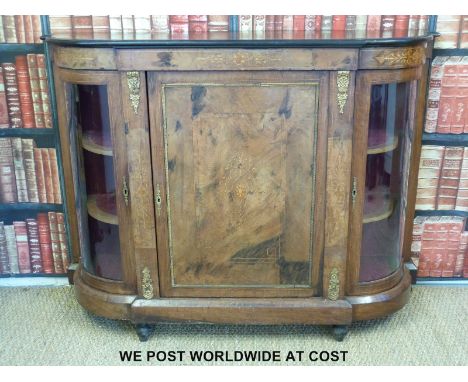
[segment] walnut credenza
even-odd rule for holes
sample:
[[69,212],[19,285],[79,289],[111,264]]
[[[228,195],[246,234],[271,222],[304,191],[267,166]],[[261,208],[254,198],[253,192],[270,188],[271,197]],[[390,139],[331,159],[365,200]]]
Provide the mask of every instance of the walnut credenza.
[[402,262],[410,249],[428,58],[433,40],[429,37],[379,40],[295,40],[85,41],[48,40],[53,50],[54,72],[73,251],[80,265],[74,276],[77,299],[89,311],[109,318],[129,320],[136,324],[141,340],[148,337],[150,325],[163,320],[176,320],[254,324],[334,324],[336,337],[342,340],[351,321],[378,318],[400,309],[409,298],[410,277]]

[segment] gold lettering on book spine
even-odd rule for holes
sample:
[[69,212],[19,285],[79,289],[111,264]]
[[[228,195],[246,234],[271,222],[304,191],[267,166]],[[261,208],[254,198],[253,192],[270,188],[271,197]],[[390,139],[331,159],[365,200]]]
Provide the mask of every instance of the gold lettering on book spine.
[[127,81],[129,92],[129,98],[135,114],[138,114],[138,109],[140,101],[140,76],[138,71],[129,71],[131,72],[127,72]]
[[423,49],[417,48],[409,48],[401,50],[392,50],[394,51],[387,50],[383,51],[373,58],[381,65],[405,65],[403,66],[420,64],[424,62],[424,53]]
[[339,296],[340,286],[339,273],[337,268],[333,268],[330,273],[329,276],[328,295],[328,299],[333,301],[337,300]]
[[339,113],[342,114],[344,113],[344,108],[346,104],[348,97],[348,91],[350,80],[350,72],[348,71],[338,71],[337,76],[337,87],[338,89],[337,94],[337,100],[339,109]]
[[153,286],[151,276],[148,267],[144,267],[142,271],[142,287],[143,297],[146,299],[152,299],[154,295],[153,292]]

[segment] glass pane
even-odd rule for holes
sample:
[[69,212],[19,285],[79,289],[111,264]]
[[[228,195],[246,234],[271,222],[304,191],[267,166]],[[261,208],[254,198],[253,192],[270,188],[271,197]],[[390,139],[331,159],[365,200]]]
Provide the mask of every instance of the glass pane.
[[371,89],[371,100],[369,120],[366,171],[360,274],[360,281],[364,282],[384,278],[397,270],[400,265],[402,249],[404,218],[406,211],[406,194],[409,156],[411,151],[412,127],[408,125],[410,91],[411,83],[393,83],[387,84],[373,85]]
[[107,89],[105,85],[74,85],[72,89],[73,99],[71,107],[72,112],[73,130],[75,145],[72,145],[72,157],[78,158],[79,162],[74,166],[77,201],[77,210],[80,217],[79,221],[80,241],[83,265],[86,271],[101,277],[118,280],[122,279],[119,231],[116,203],[115,190],[114,168],[108,103],[107,98]]

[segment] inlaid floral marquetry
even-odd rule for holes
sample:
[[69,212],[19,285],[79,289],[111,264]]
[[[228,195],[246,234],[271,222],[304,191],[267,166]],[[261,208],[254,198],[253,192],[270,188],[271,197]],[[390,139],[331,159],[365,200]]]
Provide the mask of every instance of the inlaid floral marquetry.
[[419,64],[424,61],[424,50],[417,48],[410,48],[402,50],[386,50],[375,56],[374,59],[381,65],[402,65],[407,66],[412,65]]
[[337,87],[338,89],[337,94],[337,100],[339,109],[339,113],[342,114],[344,113],[344,108],[346,104],[348,97],[348,91],[350,80],[350,72],[348,71],[338,71],[337,76]]
[[340,286],[339,273],[337,268],[333,268],[330,273],[329,276],[328,295],[328,299],[333,301],[337,300],[339,296]]
[[151,275],[149,270],[148,267],[144,267],[142,271],[142,293],[144,298],[147,299],[152,299],[154,295],[153,285]]
[[137,71],[129,71],[131,72],[127,72],[127,81],[129,92],[129,98],[133,109],[135,114],[138,114],[138,109],[140,101],[140,79],[139,72]]

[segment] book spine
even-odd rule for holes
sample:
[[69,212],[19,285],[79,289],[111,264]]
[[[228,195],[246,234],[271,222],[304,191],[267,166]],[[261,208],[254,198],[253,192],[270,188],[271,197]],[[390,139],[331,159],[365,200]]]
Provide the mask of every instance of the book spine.
[[92,15],[72,15],[71,18],[73,37],[77,39],[93,39],[93,34]]
[[383,15],[381,19],[381,37],[384,38],[392,38],[395,27],[395,15]]
[[437,130],[437,125],[439,109],[440,98],[441,90],[441,84],[444,72],[443,65],[447,61],[448,57],[439,56],[435,57],[432,63],[429,85],[427,100],[427,104],[425,126],[425,131],[429,133],[435,133]]
[[410,16],[408,15],[397,15],[395,16],[394,29],[394,36],[395,38],[406,37],[408,36],[408,32],[409,20]]
[[437,133],[451,133],[451,127],[456,105],[457,84],[458,76],[458,64],[461,60],[461,57],[457,57],[451,56],[445,63],[443,77],[441,83],[441,88],[437,128]]
[[56,35],[58,37],[66,37],[71,38],[73,37],[72,18],[70,15],[50,15],[49,18],[50,27],[52,35]]
[[15,17],[12,15],[4,15],[2,16],[5,39],[6,43],[18,43],[15,24]]
[[123,37],[122,22],[121,16],[119,15],[110,15],[109,17],[110,37],[112,39],[122,39]]
[[367,15],[357,15],[356,17],[356,21],[355,38],[365,38],[367,35],[367,29],[366,31],[367,23]]
[[11,274],[16,274],[20,273],[19,270],[18,259],[18,255],[15,232],[13,225],[4,225],[6,239],[8,256],[9,259],[10,271]]
[[49,152],[47,148],[42,148],[41,151],[43,169],[46,193],[47,203],[54,203],[54,197],[53,182],[51,166],[50,161]]
[[57,222],[57,217],[55,212],[48,212],[49,229],[50,233],[52,254],[54,269],[54,273],[60,274],[64,273],[63,263],[59,237]]
[[460,15],[438,15],[437,19],[437,23],[436,30],[441,34],[435,40],[434,47],[440,49],[452,49],[457,48],[459,31],[460,27],[461,17]]
[[274,32],[275,28],[275,16],[273,15],[266,15],[265,20],[265,31],[268,32]]
[[110,17],[107,15],[92,15],[92,22],[93,34],[95,39],[109,39],[110,37]]
[[419,28],[419,23],[420,15],[410,15],[408,25],[408,37],[410,37],[417,36]]
[[121,15],[122,34],[124,39],[131,39],[135,37],[134,34],[134,23],[133,16],[129,15]]
[[294,15],[293,18],[293,30],[296,31],[305,31],[305,15]]
[[0,43],[4,43],[6,42],[3,23],[3,18],[4,17],[0,16]]
[[253,24],[253,31],[255,35],[255,37],[260,38],[264,38],[265,34],[266,22],[265,15],[253,15],[253,20],[252,18]]
[[45,61],[45,54],[37,54],[36,56],[37,62],[37,66],[39,83],[41,98],[41,103],[44,115],[44,124],[46,128],[53,128],[51,110],[49,94],[48,86],[47,73]]
[[351,39],[356,38],[356,28],[357,16],[355,15],[347,15],[346,18],[346,24],[345,28],[346,32],[346,38],[347,38]]
[[23,124],[23,128],[31,128],[35,127],[35,123],[33,103],[27,59],[27,57],[22,55],[23,56],[17,56],[15,60],[19,99],[21,108]]
[[13,158],[15,173],[18,202],[29,202],[28,194],[26,178],[25,170],[23,161],[22,144],[22,138],[12,138],[12,142]]
[[379,15],[368,15],[367,20],[367,37],[370,38],[379,38],[380,36],[381,22],[381,16]]
[[464,56],[461,61],[459,66],[458,77],[458,83],[457,106],[457,111],[455,115],[455,122],[461,129],[463,133],[468,133],[468,56]]
[[33,37],[34,43],[42,43],[42,41],[40,38],[42,35],[42,31],[40,15],[31,15],[32,19]]
[[346,16],[344,15],[333,15],[332,18],[332,38],[345,38],[346,20]]
[[468,211],[468,147],[465,147],[464,150],[463,157],[458,185],[456,202],[455,209],[461,211]]
[[47,196],[46,183],[42,158],[42,152],[40,148],[34,148],[33,151],[34,155],[35,171],[37,179],[38,194],[40,203],[47,203]]
[[237,15],[232,15],[230,16],[229,17],[229,31],[235,33],[239,32],[239,16]]
[[208,31],[211,32],[228,32],[229,30],[229,16],[227,15],[208,15],[207,21],[208,25]]
[[421,155],[417,190],[416,203],[415,208],[419,210],[434,210],[436,206],[438,186],[441,171],[445,148],[444,146],[437,146],[423,145],[421,149]]
[[468,251],[468,232],[466,231],[461,233],[460,238],[459,247],[457,252],[457,256],[455,262],[454,272],[453,276],[456,277],[461,277],[463,273],[463,269],[467,251]]
[[0,274],[10,274],[10,267],[8,253],[7,245],[6,236],[4,228],[4,223],[0,221]]
[[322,15],[321,22],[321,34],[322,38],[331,38],[331,33],[333,26],[333,16],[331,15]]
[[188,16],[189,26],[189,33],[200,34],[204,34],[208,32],[208,16],[206,15],[190,15]]
[[422,236],[424,229],[424,224],[427,219],[427,217],[421,216],[417,216],[414,220],[413,226],[412,239],[411,250],[411,254],[412,258],[419,259],[419,257],[421,250],[421,244]]
[[463,156],[463,147],[446,147],[442,167],[439,184],[439,188],[437,200],[437,210],[452,210],[455,208],[458,189]]
[[42,273],[43,270],[40,247],[38,225],[37,220],[29,217],[26,221],[28,241],[30,255],[30,259],[31,269],[32,273]]
[[13,222],[16,240],[18,256],[18,261],[19,273],[24,274],[31,273],[31,269],[30,252],[29,248],[26,222],[23,221]]
[[45,128],[44,117],[44,112],[42,104],[41,91],[39,80],[39,75],[37,65],[37,58],[35,54],[28,54],[27,56],[28,68],[30,83],[32,103],[34,116],[35,126],[37,128]]
[[135,38],[138,39],[150,39],[151,37],[151,17],[149,16],[134,16],[134,26]]
[[8,115],[7,99],[6,96],[4,78],[3,73],[3,69],[0,65],[0,128],[8,128],[10,127]]
[[437,224],[440,219],[440,216],[432,216],[427,218],[425,222],[423,231],[421,239],[421,250],[419,258],[417,274],[418,277],[429,277],[430,273],[431,264],[434,258],[439,255],[435,244],[436,240]]
[[25,171],[28,195],[29,202],[38,203],[40,202],[39,197],[37,182],[35,167],[34,154],[34,141],[31,139],[22,139],[23,155],[23,160]]
[[176,35],[187,35],[189,32],[189,24],[188,15],[170,15],[169,18],[169,22],[170,30],[171,34]]
[[165,15],[152,15],[151,17],[152,31],[155,33],[169,33],[169,16]]
[[429,16],[427,15],[421,15],[419,20],[418,29],[418,34],[421,35],[425,34],[428,32],[429,20]]
[[18,43],[25,43],[26,41],[25,29],[24,24],[24,20],[22,15],[15,15],[14,17],[15,21],[15,25],[17,40]]
[[57,228],[60,246],[61,251],[61,255],[64,272],[66,272],[68,268],[69,264],[69,258],[67,240],[66,234],[64,214],[62,213],[56,213],[57,221]]
[[47,213],[37,213],[37,222],[39,239],[40,251],[42,259],[43,272],[49,274],[55,272],[53,255],[52,250],[50,229],[49,224],[48,217]]
[[460,32],[461,34],[460,39],[460,43],[459,44],[461,49],[467,49],[468,47],[468,15],[463,15],[462,17],[461,24],[461,28]]
[[32,15],[24,15],[23,17],[25,36],[25,43],[33,43],[35,42],[35,38],[34,36]]
[[16,69],[15,65],[12,63],[3,63],[2,65],[5,88],[7,103],[8,114],[10,123],[12,128],[22,128],[23,126],[22,115],[19,96],[17,80]]
[[17,194],[15,174],[12,145],[11,138],[0,138],[0,202],[5,203],[13,203],[17,201]]
[[49,148],[48,150],[49,152],[50,164],[52,176],[53,191],[54,201],[57,205],[62,203],[60,183],[59,176],[58,164],[57,160],[56,149],[54,148]]

